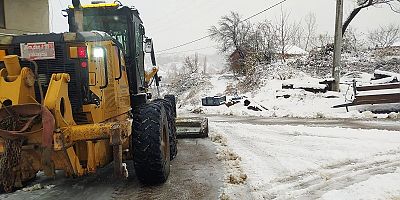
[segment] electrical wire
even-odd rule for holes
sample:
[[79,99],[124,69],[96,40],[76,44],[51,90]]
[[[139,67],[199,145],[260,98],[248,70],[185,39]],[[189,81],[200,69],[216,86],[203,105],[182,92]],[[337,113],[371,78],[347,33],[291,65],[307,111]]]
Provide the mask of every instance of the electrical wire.
[[209,46],[201,48],[195,49],[184,51],[175,52],[159,53],[155,53],[158,55],[165,55],[174,54],[183,53],[197,51],[206,49],[213,48],[217,47],[217,45],[212,45],[214,46]]
[[269,10],[277,6],[282,4],[288,0],[283,0],[279,2],[259,12],[241,21],[242,22],[248,21],[249,20]]
[[[204,36],[194,40],[169,48],[158,51],[157,54],[171,50],[175,49],[192,44],[205,39],[211,37],[216,34],[211,34]],[[251,19],[273,8],[277,6],[282,4],[288,0],[283,0],[279,2],[259,12],[255,14],[250,16],[250,17],[243,19],[245,20],[240,21],[240,23],[242,23]]]
[[204,36],[200,38],[196,39],[186,43],[179,45],[166,49],[162,50],[157,52],[157,54],[167,51],[179,48],[185,46],[186,46],[193,43],[203,40],[212,36],[216,34],[210,34],[205,36]]

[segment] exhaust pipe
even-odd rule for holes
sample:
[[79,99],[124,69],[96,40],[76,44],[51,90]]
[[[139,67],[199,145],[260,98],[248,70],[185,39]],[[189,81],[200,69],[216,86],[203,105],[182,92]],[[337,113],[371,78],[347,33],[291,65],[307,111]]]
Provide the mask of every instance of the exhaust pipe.
[[75,22],[76,32],[82,32],[83,30],[83,11],[82,9],[80,0],[72,0],[72,3],[74,7],[74,16]]

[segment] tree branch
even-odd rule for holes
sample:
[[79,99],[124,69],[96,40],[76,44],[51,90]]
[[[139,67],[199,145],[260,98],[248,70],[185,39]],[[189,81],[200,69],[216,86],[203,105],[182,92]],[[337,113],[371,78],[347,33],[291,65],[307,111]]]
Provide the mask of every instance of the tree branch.
[[366,0],[362,5],[354,9],[350,14],[346,20],[343,25],[342,34],[343,35],[344,35],[350,23],[361,10],[370,6],[373,5],[373,0]]

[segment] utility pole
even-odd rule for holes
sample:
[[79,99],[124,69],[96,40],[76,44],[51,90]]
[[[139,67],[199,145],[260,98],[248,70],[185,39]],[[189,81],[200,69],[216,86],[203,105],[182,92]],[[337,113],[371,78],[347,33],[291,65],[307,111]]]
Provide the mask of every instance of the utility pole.
[[204,76],[206,74],[207,66],[207,56],[205,56],[204,59],[203,72]]
[[339,91],[340,79],[340,70],[341,54],[343,38],[342,34],[343,24],[343,0],[337,0],[336,11],[336,21],[335,32],[334,51],[333,66],[332,71],[332,75],[335,80],[335,82],[333,86],[333,90],[335,91]]

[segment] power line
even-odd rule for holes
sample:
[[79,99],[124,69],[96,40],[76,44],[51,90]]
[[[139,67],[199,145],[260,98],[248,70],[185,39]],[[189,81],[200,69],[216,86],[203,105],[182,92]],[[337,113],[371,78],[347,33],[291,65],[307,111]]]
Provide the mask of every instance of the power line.
[[217,47],[217,45],[211,45],[213,46],[209,46],[201,48],[195,49],[184,51],[175,52],[159,53],[155,53],[158,55],[165,55],[174,54],[183,53],[197,51],[206,49],[213,48]]
[[[175,49],[192,44],[199,41],[203,40],[212,36],[216,34],[210,34],[205,36],[204,36],[200,38],[193,40],[189,42],[185,43],[169,48],[161,50],[157,52],[158,54],[163,52]],[[283,0],[279,2],[257,13],[239,22],[240,23],[242,23],[251,19],[273,8],[281,4],[282,4],[288,0]]]
[[162,50],[157,52],[157,54],[167,51],[179,48],[185,46],[186,46],[193,43],[203,40],[212,36],[216,34],[210,34],[205,36],[204,36],[200,38],[196,39],[186,43],[179,45],[166,49]]
[[288,0],[283,0],[279,2],[259,12],[241,21],[242,22],[244,22],[261,14],[281,4],[287,1]]

